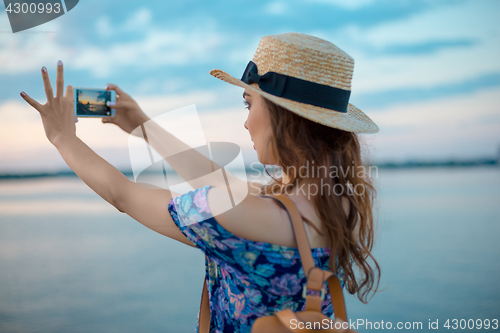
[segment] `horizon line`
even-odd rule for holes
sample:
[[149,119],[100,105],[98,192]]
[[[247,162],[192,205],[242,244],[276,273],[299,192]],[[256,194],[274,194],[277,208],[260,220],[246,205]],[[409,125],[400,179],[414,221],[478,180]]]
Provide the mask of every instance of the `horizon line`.
[[[500,157],[494,158],[480,158],[465,160],[426,161],[424,160],[409,160],[401,162],[386,161],[372,164],[368,163],[367,165],[385,169],[397,168],[400,169],[419,168],[440,167],[455,167],[494,166],[500,165]],[[0,173],[0,180],[11,179],[39,178],[58,177],[77,177],[73,170],[69,169],[53,171],[43,171],[28,173]],[[254,172],[257,170],[249,165],[245,165],[245,169],[233,169],[234,171],[241,172]],[[119,170],[127,177],[134,177],[134,172],[130,169],[128,170]],[[144,171],[139,174],[148,174],[153,175],[162,172],[160,171]],[[175,170],[169,169],[165,171],[169,174],[176,174]],[[262,164],[257,168],[264,170]]]

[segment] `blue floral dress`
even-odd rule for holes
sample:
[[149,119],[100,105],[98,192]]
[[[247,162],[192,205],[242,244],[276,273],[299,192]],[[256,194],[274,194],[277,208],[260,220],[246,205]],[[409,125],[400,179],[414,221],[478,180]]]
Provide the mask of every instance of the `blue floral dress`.
[[[302,296],[303,287],[306,281],[299,254],[298,249],[269,243],[253,241],[237,236],[223,228],[210,213],[206,195],[212,185],[208,185],[171,199],[168,208],[172,219],[186,237],[204,252],[211,318],[210,333],[219,333],[226,332],[237,333],[250,332],[252,324],[258,317],[270,315],[287,308],[297,311],[305,311],[305,300]],[[312,253],[316,266],[326,270],[331,248],[313,248]],[[322,304],[322,313],[333,318],[333,309],[328,291]],[[338,275],[343,288],[344,282],[343,271],[339,271]],[[195,331],[199,332],[199,312]],[[323,286],[328,290],[326,282]]]

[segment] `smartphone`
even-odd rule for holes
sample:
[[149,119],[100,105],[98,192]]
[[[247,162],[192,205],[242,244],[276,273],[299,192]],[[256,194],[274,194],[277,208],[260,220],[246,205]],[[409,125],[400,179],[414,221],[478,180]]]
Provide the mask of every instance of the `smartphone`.
[[74,103],[75,115],[78,117],[110,117],[115,116],[116,110],[111,108],[108,104],[110,102],[116,102],[116,92],[112,90],[85,88],[74,88]]

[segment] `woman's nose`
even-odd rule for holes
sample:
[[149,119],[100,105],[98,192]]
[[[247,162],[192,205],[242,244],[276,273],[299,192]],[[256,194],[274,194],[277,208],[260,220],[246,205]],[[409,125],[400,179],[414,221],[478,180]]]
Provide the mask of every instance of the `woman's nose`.
[[248,130],[247,121],[247,119],[244,123],[244,127]]

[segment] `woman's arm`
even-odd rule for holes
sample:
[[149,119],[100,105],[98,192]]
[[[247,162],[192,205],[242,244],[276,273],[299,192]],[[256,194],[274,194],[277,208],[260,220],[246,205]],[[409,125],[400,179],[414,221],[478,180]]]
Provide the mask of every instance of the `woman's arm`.
[[[108,84],[107,89],[115,90],[118,96],[116,104],[112,107],[116,109],[116,115],[113,117],[103,118],[103,123],[114,123],[128,133],[145,139],[174,169],[191,187],[198,188],[209,184],[215,187],[228,190],[227,182],[231,185],[231,190],[245,196],[248,192],[256,194],[260,192],[260,187],[251,184],[243,181],[236,177],[216,163],[191,147],[157,124],[144,113],[136,102],[132,98],[116,85],[112,84]],[[217,170],[210,178],[197,179],[202,176],[206,176]],[[182,152],[182,158],[174,156]]]
[[43,106],[23,92],[21,96],[32,106],[40,112],[45,132],[49,140],[58,150],[70,168],[96,193],[120,211],[127,214],[149,228],[167,236],[192,246],[194,245],[178,228],[173,221],[168,211],[168,205],[172,197],[178,195],[165,189],[146,189],[131,181],[117,169],[98,155],[76,136],[75,125],[75,116],[73,110],[73,90],[71,86],[66,87],[66,95],[62,95],[64,85],[63,76],[62,62],[57,68],[56,91],[55,98],[45,66],[42,70],[42,76],[47,97],[47,103]]
[[85,184],[86,184],[96,193],[120,211],[122,211],[118,205],[119,195],[126,190],[130,181],[126,176],[102,158],[97,154],[75,135],[65,137],[53,143],[67,164]]
[[55,146],[68,165],[91,189],[121,212],[125,213],[147,227],[159,233],[192,246],[194,245],[179,229],[174,223],[168,211],[168,205],[171,199],[178,194],[162,189],[147,189],[131,181],[117,169],[102,158],[76,136],[71,136],[55,142]]

